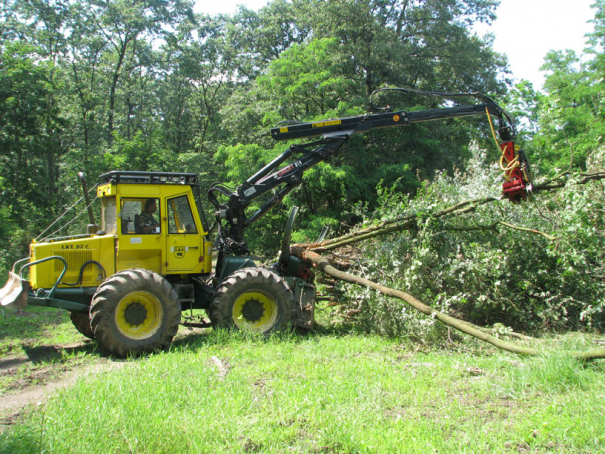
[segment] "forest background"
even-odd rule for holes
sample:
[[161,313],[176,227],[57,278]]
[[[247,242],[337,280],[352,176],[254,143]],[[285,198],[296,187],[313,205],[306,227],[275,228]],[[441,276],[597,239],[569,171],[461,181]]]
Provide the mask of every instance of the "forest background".
[[[255,253],[271,255],[277,250],[289,206],[301,206],[295,241],[312,241],[325,224],[336,234],[379,220],[413,212],[422,221],[412,233],[378,240],[362,251],[364,272],[418,296],[444,310],[484,324],[500,323],[522,329],[601,328],[605,317],[603,252],[605,192],[599,180],[586,185],[573,184],[583,174],[603,169],[603,100],[605,60],[605,0],[596,0],[593,26],[583,60],[573,52],[552,50],[545,58],[546,83],[541,93],[525,81],[514,86],[508,78],[506,57],[493,51],[493,37],[476,35],[474,25],[495,20],[497,0],[275,0],[257,12],[242,8],[233,15],[194,15],[191,2],[176,0],[3,0],[0,18],[0,268],[5,269],[27,254],[28,243],[65,211],[71,221],[84,207],[69,208],[82,194],[76,174],[84,170],[90,182],[111,169],[198,172],[203,190],[216,180],[236,186],[287,147],[270,139],[268,129],[283,120],[308,121],[368,113],[370,93],[377,88],[398,87],[447,92],[479,92],[489,94],[515,115],[521,132],[516,141],[527,150],[537,179],[553,179],[564,186],[558,193],[540,196],[521,206],[500,201],[461,218],[436,221],[429,213],[462,200],[498,193],[502,176],[495,165],[499,157],[485,118],[432,122],[356,136],[345,153],[307,172],[303,184],[250,231],[247,238]],[[342,319],[368,331],[396,334],[412,329],[426,335],[435,326],[367,291],[344,288],[340,298],[346,303]],[[442,101],[400,93],[379,99],[399,109],[414,110],[444,106]],[[550,234],[554,239],[513,230],[464,230],[501,219]],[[78,219],[56,235],[81,233],[86,218]]]

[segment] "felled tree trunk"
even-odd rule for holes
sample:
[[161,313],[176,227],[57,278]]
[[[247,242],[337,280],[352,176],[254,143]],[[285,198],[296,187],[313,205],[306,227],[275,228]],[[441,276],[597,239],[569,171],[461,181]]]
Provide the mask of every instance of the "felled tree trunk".
[[[321,253],[322,252],[330,251],[364,241],[375,237],[400,231],[411,230],[417,228],[417,216],[412,214],[385,221],[377,225],[351,233],[341,237],[330,239],[319,243],[305,244],[306,249]],[[471,213],[476,211],[478,207],[494,202],[499,199],[491,197],[484,197],[461,202],[430,214],[430,218],[437,219]],[[544,232],[518,226],[502,221],[498,221],[488,225],[476,225],[465,227],[450,227],[449,230],[494,230],[500,227],[523,231],[528,233],[540,235],[551,241],[557,238]],[[535,186],[533,192],[535,193],[552,191],[563,187],[566,183],[560,178],[555,178]],[[576,184],[585,184],[589,182],[605,179],[605,171],[599,171],[578,175],[580,177]]]
[[[331,265],[326,258],[308,249],[308,245],[294,245],[290,247],[292,254],[308,262],[326,274],[338,279],[351,283],[374,289],[388,296],[402,300],[415,309],[459,331],[491,344],[500,349],[518,354],[532,356],[539,355],[541,351],[531,348],[524,347],[504,341],[483,331],[475,325],[451,317],[423,303],[411,295],[401,291],[386,287],[363,278],[338,270]],[[569,351],[568,354],[580,360],[588,361],[596,359],[605,358],[605,349],[598,349],[586,352]]]

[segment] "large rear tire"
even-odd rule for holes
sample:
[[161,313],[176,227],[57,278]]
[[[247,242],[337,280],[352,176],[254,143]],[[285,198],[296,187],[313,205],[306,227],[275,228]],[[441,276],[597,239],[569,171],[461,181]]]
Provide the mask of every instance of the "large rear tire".
[[93,340],[95,339],[94,334],[90,325],[90,320],[88,314],[84,313],[71,312],[70,315],[71,320],[75,328],[83,335],[88,338]]
[[267,334],[288,330],[293,325],[296,315],[296,308],[293,294],[284,280],[275,273],[266,269],[252,268],[243,268],[233,273],[224,280],[218,288],[211,304],[210,316],[214,327],[232,328],[262,334]]
[[152,271],[141,269],[129,269],[117,273],[106,280],[97,290],[93,298],[90,310],[90,323],[95,338],[101,346],[116,356],[136,355],[168,347],[177,332],[181,317],[181,310],[176,291],[164,278]]

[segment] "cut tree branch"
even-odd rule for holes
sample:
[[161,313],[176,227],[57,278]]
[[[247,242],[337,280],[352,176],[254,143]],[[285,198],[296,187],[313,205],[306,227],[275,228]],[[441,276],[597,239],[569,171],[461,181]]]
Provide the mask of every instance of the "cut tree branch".
[[[423,303],[411,295],[401,291],[386,287],[363,278],[335,269],[325,258],[314,252],[309,250],[303,245],[294,245],[290,247],[292,254],[310,263],[325,273],[335,278],[351,283],[374,289],[387,296],[402,300],[416,310],[438,320],[448,326],[495,346],[500,349],[521,355],[534,356],[542,354],[538,349],[524,347],[504,341],[483,331],[478,326],[451,317]],[[571,356],[581,360],[588,361],[605,358],[605,349],[597,349],[586,352],[574,351],[565,352]]]
[[[417,227],[419,214],[409,214],[385,221],[370,227],[319,243],[306,244],[307,248],[319,253],[330,251],[383,235],[399,231],[410,230]],[[474,212],[479,206],[496,201],[501,199],[491,197],[486,197],[464,201],[430,214],[423,216],[436,219],[451,215],[459,215]],[[479,226],[468,228],[447,227],[448,230],[486,230],[495,229],[497,224],[513,229],[543,236],[550,241],[554,241],[558,237],[536,230],[514,225],[503,221],[497,221],[495,225]],[[549,180],[534,187],[534,193],[551,191],[565,186],[566,182],[560,179],[556,180]],[[591,181],[605,180],[605,171],[595,171],[597,172],[576,175],[582,177],[575,183],[580,184],[586,184]]]

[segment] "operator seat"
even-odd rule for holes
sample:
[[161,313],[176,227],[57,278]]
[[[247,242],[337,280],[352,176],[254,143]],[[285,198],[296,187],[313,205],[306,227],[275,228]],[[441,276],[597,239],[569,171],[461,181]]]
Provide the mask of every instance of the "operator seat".
[[140,227],[139,224],[140,226],[139,222],[140,214],[136,214],[134,217],[134,230],[136,234],[142,234],[144,233]]

